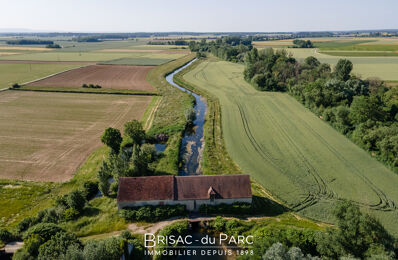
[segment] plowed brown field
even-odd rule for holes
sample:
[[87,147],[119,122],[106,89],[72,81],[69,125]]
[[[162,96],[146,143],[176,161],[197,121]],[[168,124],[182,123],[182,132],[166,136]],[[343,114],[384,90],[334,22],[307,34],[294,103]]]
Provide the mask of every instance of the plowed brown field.
[[78,168],[91,153],[101,145],[100,137],[106,127],[116,127],[121,129],[124,123],[130,120],[141,118],[152,97],[142,96],[74,94],[15,91],[0,92],[0,178],[40,181],[66,181],[72,177]]
[[80,87],[84,84],[99,84],[102,88],[123,89],[131,89],[145,91],[154,91],[155,89],[145,80],[147,73],[155,66],[131,66],[109,65],[92,65],[62,73],[40,80],[28,84],[28,86],[63,87]]

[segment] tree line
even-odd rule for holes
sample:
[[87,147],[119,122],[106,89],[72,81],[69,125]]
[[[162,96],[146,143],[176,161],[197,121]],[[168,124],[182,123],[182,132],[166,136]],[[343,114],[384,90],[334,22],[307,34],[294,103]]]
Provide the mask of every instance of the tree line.
[[180,40],[176,40],[174,41],[150,41],[146,44],[151,45],[170,45],[185,46],[189,45],[190,41]]
[[21,39],[17,40],[12,40],[6,41],[7,44],[12,45],[54,45],[54,42],[49,40],[45,40],[27,39]]
[[224,37],[216,40],[207,42],[205,38],[198,42],[194,41],[189,42],[189,47],[192,52],[197,52],[199,57],[203,56],[202,53],[209,52],[218,57],[225,60],[235,62],[242,62],[244,59],[246,53],[252,49],[252,41],[250,37],[246,38],[235,36],[227,36],[229,37]]
[[244,78],[256,88],[262,91],[278,91],[287,92],[324,120],[329,122],[333,126],[371,154],[391,167],[394,171],[398,172],[398,88],[387,88],[383,81],[375,79],[364,80],[351,74],[353,67],[352,62],[346,59],[340,59],[332,71],[329,64],[322,63],[314,57],[307,57],[303,62],[299,62],[291,56],[284,50],[276,51],[270,48],[263,50],[251,49],[245,57],[245,63]]
[[[387,232],[381,224],[374,218],[360,211],[359,207],[347,201],[340,201],[334,206],[333,215],[336,220],[336,226],[326,228],[326,230],[317,230],[312,228],[302,227],[295,227],[294,225],[272,224],[264,224],[264,222],[244,221],[236,219],[226,219],[219,216],[208,224],[210,231],[214,231],[214,233],[224,233],[230,236],[246,235],[254,235],[253,243],[250,248],[254,251],[253,255],[246,255],[240,256],[236,259],[243,260],[258,260],[262,259],[271,260],[277,259],[284,260],[343,259],[396,259],[398,251],[397,240]],[[241,245],[244,249],[246,245]]]

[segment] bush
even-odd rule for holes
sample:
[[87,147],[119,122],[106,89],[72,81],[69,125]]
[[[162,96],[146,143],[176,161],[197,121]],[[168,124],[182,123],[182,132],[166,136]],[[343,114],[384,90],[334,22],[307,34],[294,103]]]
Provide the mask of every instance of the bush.
[[57,210],[54,208],[50,208],[38,212],[37,216],[36,218],[38,223],[58,223],[59,221],[59,216]]
[[125,219],[129,221],[141,221],[154,222],[166,219],[177,216],[181,216],[186,215],[186,210],[184,205],[176,205],[174,206],[153,206],[133,207],[129,207],[125,208],[120,211],[120,216]]
[[86,202],[85,196],[84,196],[83,192],[82,192],[78,190],[74,190],[67,195],[66,201],[69,208],[75,209],[77,212],[81,213],[85,206]]
[[74,220],[78,218],[80,214],[76,209],[70,208],[68,209],[66,209],[63,214],[63,218],[65,221],[69,221]]
[[19,89],[20,87],[21,86],[17,83],[14,83],[12,86],[13,89]]
[[216,231],[220,232],[224,232],[225,230],[225,225],[226,227],[227,220],[226,220],[220,216],[217,216],[215,220],[213,221],[211,225]]
[[221,203],[223,204],[214,205],[210,205],[204,204],[200,206],[199,211],[199,212],[207,214],[216,214],[220,213],[225,214],[252,214],[257,213],[255,209],[252,206],[252,204],[246,203],[236,202],[238,203],[229,204]]
[[31,236],[26,240],[24,242],[24,247],[23,245],[24,250],[32,256],[37,256],[39,252],[39,247],[45,242],[43,238],[37,234],[35,234]]
[[41,237],[46,241],[59,232],[66,232],[62,228],[55,224],[51,223],[39,223],[28,229],[24,235],[24,240],[35,234],[39,235]]
[[17,250],[15,254],[14,254],[12,259],[15,260],[34,260],[34,257],[33,257],[27,252],[23,249],[18,249],[20,250]]
[[16,228],[17,233],[21,233],[27,230],[31,227],[37,224],[38,223],[37,218],[33,217],[29,217],[24,219],[20,222],[19,222]]
[[83,192],[86,199],[86,200],[90,200],[96,196],[98,192],[98,184],[97,182],[89,181],[85,181],[83,185]]
[[84,84],[83,83],[82,88],[91,88],[96,89],[103,88],[99,85],[89,84],[90,85]]
[[110,184],[110,190],[113,194],[117,194],[118,190],[118,182],[116,181]]
[[10,233],[7,229],[3,228],[0,228],[0,241],[1,241],[5,243],[7,243],[15,239],[14,238],[14,237],[11,232]]

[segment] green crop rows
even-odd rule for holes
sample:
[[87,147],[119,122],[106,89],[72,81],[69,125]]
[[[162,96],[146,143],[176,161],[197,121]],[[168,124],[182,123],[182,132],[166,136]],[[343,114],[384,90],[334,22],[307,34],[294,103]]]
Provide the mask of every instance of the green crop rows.
[[325,221],[331,221],[329,209],[336,200],[344,198],[354,201],[379,218],[391,232],[398,234],[398,212],[396,205],[398,198],[398,176],[370,156],[308,110],[287,94],[281,93],[259,92],[243,80],[243,65],[214,60],[203,62],[184,76],[185,80],[201,88],[219,98],[221,105],[223,131],[227,149],[230,155],[246,173],[250,174],[269,191],[294,209],[309,217]]

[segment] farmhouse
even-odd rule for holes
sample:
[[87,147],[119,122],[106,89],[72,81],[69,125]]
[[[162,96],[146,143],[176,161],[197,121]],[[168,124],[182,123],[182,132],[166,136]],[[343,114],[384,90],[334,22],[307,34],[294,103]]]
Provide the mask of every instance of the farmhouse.
[[194,211],[198,210],[201,205],[206,204],[216,205],[222,203],[231,204],[237,202],[242,202],[251,203],[252,197],[249,175],[215,175],[211,176],[161,176],[139,177],[124,177],[119,179],[119,187],[117,199],[118,208],[142,206],[151,205],[155,206],[160,205],[171,205],[182,204],[186,206],[187,210]]

